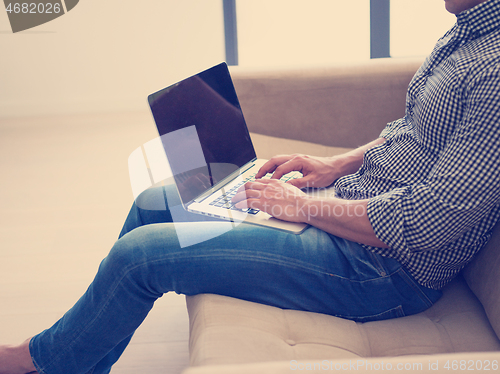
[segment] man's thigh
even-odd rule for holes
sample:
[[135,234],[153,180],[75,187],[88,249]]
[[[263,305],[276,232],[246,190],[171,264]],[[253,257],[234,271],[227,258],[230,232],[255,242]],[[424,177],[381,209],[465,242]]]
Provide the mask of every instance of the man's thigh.
[[[383,259],[369,252],[356,243],[337,238],[315,228],[310,228],[300,235],[242,223],[234,227],[228,222],[205,222],[199,223],[160,224],[143,226],[121,239],[127,241],[126,246],[129,250],[139,247],[140,258],[126,261],[142,261],[144,271],[154,284],[149,285],[161,293],[172,291],[183,294],[215,293],[284,308],[320,312],[360,320],[375,315],[391,317],[403,315],[401,301],[393,296],[401,291],[393,280],[402,269],[396,261]],[[183,245],[183,237],[188,238],[188,245]]]

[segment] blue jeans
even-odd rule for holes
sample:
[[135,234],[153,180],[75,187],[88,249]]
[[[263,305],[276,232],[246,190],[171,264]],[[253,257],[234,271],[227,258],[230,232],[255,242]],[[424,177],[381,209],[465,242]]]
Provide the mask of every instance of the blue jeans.
[[[420,312],[431,306],[440,296],[440,292],[420,286],[395,260],[379,256],[364,249],[359,244],[344,240],[312,227],[299,235],[242,223],[229,231],[221,230],[223,223],[185,212],[178,204],[176,195],[161,187],[149,190],[142,194],[133,205],[119,238],[100,266],[96,277],[80,300],[55,325],[32,338],[29,351],[40,374],[108,373],[129,342],[134,332],[145,318],[156,300],[168,291],[187,295],[214,293],[284,308],[324,313],[361,322],[393,318]],[[180,247],[177,231],[200,238],[213,236],[213,232],[224,232],[219,235],[192,245]],[[164,197],[168,199],[170,209],[166,208]],[[174,210],[176,223],[171,223]]]

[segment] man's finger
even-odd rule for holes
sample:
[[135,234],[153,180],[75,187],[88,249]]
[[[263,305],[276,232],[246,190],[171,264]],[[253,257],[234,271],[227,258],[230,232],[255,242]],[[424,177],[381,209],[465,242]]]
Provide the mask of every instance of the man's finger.
[[274,172],[276,168],[278,165],[275,163],[271,161],[268,161],[260,168],[255,177],[257,179],[259,179],[266,175],[266,174]]
[[296,187],[300,189],[307,188],[311,188],[315,187],[315,183],[313,179],[310,175],[304,177],[292,179],[286,182],[287,183]]
[[271,179],[280,179],[285,175],[289,173],[294,171],[298,171],[301,172],[303,168],[303,165],[301,161],[297,160],[291,160],[289,161],[284,163],[277,167],[272,176]]
[[256,178],[261,178],[266,175],[266,174],[275,172],[276,169],[281,165],[287,162],[295,156],[293,155],[280,155],[272,158],[263,165],[256,175]]

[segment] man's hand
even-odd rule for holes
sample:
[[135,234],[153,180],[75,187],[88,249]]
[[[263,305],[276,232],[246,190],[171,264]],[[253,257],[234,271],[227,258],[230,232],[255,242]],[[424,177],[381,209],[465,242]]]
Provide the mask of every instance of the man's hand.
[[388,247],[376,237],[367,215],[367,206],[368,200],[344,200],[336,198],[322,199],[309,196],[295,186],[276,179],[265,179],[247,183],[238,190],[232,201],[239,209],[251,208],[259,209],[278,219],[291,222],[303,222],[308,223],[322,230],[343,238],[365,244],[381,247]]
[[331,157],[317,157],[300,154],[286,155],[275,156],[263,165],[255,177],[260,179],[268,173],[273,173],[272,179],[279,179],[284,175],[293,171],[298,171],[304,174],[302,178],[293,179],[287,182],[299,188],[311,187],[318,188],[328,187],[341,177],[356,172],[362,164],[364,153],[369,149],[385,142],[385,138],[379,138],[373,141],[346,153]]
[[272,158],[264,164],[256,175],[257,179],[261,178],[268,173],[273,173],[272,179],[279,179],[284,175],[293,171],[298,171],[302,173],[303,177],[290,180],[288,183],[298,188],[313,187],[318,188],[330,186],[339,176],[338,170],[335,165],[335,157],[328,158],[324,157],[316,157],[299,154],[293,155],[280,155]]
[[247,183],[239,189],[235,196],[232,198],[232,202],[236,204],[236,208],[243,209],[247,208],[258,209],[269,214],[274,217],[285,221],[296,222],[307,222],[307,214],[303,209],[304,201],[308,198],[305,193],[293,185],[274,179],[265,179]]

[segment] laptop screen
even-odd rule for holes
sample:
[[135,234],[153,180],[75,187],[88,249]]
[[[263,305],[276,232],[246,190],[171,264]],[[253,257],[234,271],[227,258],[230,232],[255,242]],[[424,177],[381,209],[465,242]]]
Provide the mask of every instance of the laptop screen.
[[222,63],[200,73],[150,95],[148,99],[154,119],[164,147],[168,161],[178,188],[182,202],[186,204],[206,191],[242,166],[256,158],[255,152],[226,63]]

